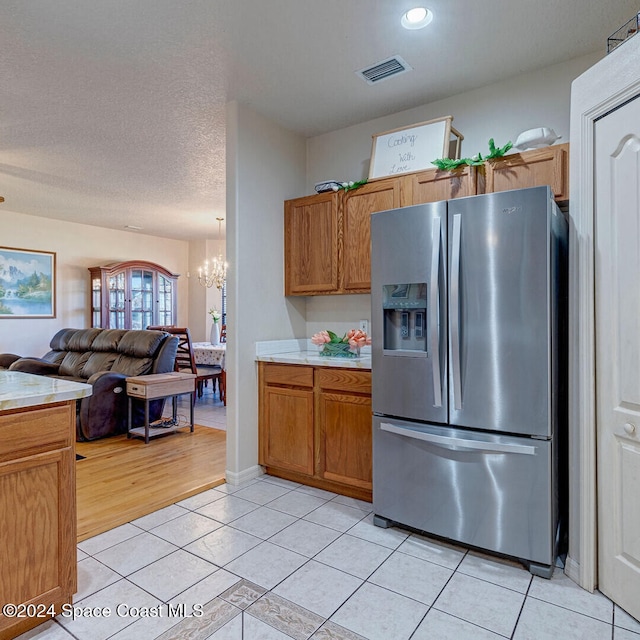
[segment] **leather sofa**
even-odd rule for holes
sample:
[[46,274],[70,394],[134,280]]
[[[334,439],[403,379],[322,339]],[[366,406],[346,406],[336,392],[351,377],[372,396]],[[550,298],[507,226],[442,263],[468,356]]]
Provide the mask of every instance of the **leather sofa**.
[[[92,395],[78,401],[76,427],[78,440],[91,440],[127,432],[128,402],[126,392],[126,377],[173,372],[178,339],[162,331],[106,329],[67,329],[56,332],[50,343],[51,350],[41,358],[21,357],[14,354],[0,354],[0,368],[92,384]],[[150,422],[161,418],[164,400],[150,401]],[[134,400],[134,424],[141,424],[143,420],[143,403]]]

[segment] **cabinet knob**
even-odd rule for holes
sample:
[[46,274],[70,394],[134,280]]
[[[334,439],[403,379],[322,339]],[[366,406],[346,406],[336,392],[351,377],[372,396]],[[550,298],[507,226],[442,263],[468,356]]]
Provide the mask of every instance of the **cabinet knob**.
[[627,422],[629,423],[625,423],[623,428],[628,435],[634,435],[636,431],[636,426],[632,423]]

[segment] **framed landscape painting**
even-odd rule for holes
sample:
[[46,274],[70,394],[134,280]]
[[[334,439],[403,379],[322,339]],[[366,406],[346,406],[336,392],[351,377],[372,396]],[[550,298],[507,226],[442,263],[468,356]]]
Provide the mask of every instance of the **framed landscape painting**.
[[25,249],[19,249],[0,246],[0,318],[54,318],[56,314],[56,302],[55,297],[56,281],[56,254],[51,252],[36,251]]

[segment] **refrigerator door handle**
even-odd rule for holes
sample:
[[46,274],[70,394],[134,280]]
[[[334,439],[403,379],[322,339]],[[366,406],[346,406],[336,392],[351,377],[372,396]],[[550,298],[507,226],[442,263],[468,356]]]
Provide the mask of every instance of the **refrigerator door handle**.
[[536,455],[536,446],[511,444],[495,442],[485,442],[432,434],[384,422],[380,424],[381,430],[407,437],[420,440],[431,443],[443,448],[459,451],[475,451],[487,453],[509,453],[527,455]]
[[461,225],[461,214],[455,214],[453,217],[453,228],[451,274],[450,295],[450,316],[453,384],[453,393],[454,407],[457,411],[462,409],[462,405],[460,347],[460,293],[459,289],[460,277]]
[[430,345],[432,362],[434,395],[434,406],[438,407],[442,406],[442,393],[440,359],[440,335],[439,312],[439,274],[441,239],[441,217],[435,217],[432,223],[432,250],[430,296]]

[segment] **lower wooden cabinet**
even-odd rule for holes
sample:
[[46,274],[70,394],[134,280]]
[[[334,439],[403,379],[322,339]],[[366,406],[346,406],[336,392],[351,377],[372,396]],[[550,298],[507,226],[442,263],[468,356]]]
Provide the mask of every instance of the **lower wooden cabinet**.
[[76,511],[75,488],[75,400],[69,403],[0,412],[0,539],[2,543],[0,581],[0,602],[15,604],[25,608],[16,611],[27,615],[10,617],[0,614],[0,639],[13,638],[31,628],[46,621],[51,613],[59,613],[63,604],[71,602],[76,589]]
[[319,473],[324,479],[338,482],[370,491],[372,487],[371,473],[372,469],[372,428],[371,373],[351,369],[329,368],[317,368],[316,381],[318,389]]
[[308,475],[314,475],[314,412],[313,367],[259,363],[260,380],[259,393],[260,414],[259,439],[259,451],[260,464],[292,472]]
[[269,363],[259,362],[259,462],[266,467],[268,472],[292,480],[365,500],[371,501],[372,476],[371,372],[357,369]]

